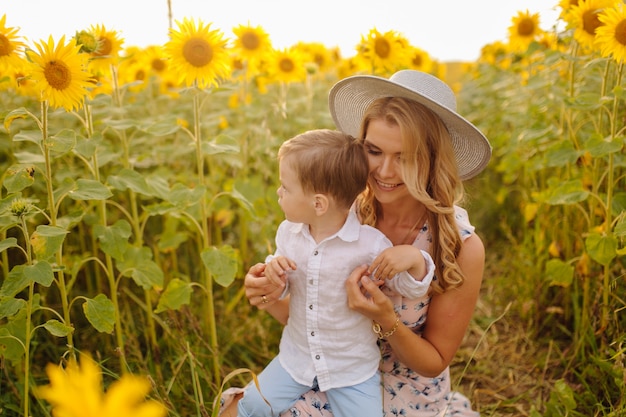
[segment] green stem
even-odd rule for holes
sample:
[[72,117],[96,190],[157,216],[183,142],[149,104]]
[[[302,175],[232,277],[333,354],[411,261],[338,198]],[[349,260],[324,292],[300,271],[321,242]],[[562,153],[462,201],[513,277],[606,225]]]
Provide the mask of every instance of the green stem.
[[[51,226],[56,226],[57,222],[57,210],[54,198],[52,183],[52,170],[50,152],[48,142],[48,102],[44,99],[41,103],[42,125],[42,148],[45,165],[45,176],[48,198],[48,205]],[[66,326],[72,327],[69,306],[68,297],[64,273],[62,269],[58,269],[57,275],[64,320]],[[67,337],[68,346],[71,355],[74,355],[73,334],[70,332]],[[62,248],[56,254],[57,263],[59,266],[63,265]]]
[[[202,268],[206,291],[207,299],[207,310],[206,314],[210,345],[212,352],[214,380],[217,382],[220,378],[220,369],[218,349],[217,329],[216,324],[213,289],[213,281],[210,273],[205,266]],[[202,142],[200,124],[200,94],[196,93],[193,99],[194,136],[196,147],[196,158],[199,186],[204,187],[205,183],[204,168],[204,156],[202,150]],[[202,231],[202,251],[208,249],[210,245],[208,219],[206,199],[202,198],[200,205],[200,212]]]

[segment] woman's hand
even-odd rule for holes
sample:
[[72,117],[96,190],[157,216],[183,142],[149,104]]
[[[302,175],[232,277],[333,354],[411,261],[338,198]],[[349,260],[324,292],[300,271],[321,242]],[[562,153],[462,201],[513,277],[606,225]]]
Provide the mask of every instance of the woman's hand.
[[284,285],[277,284],[264,275],[266,266],[264,263],[259,263],[250,267],[250,268],[244,279],[245,293],[251,305],[252,305],[261,309],[266,309],[276,302],[280,297],[284,289]]
[[393,327],[396,317],[392,301],[388,296],[383,293],[379,287],[385,282],[383,281],[373,281],[367,274],[368,267],[364,265],[354,269],[346,281],[346,288],[349,308],[362,314],[372,320],[374,320],[380,324],[382,328],[387,330]]

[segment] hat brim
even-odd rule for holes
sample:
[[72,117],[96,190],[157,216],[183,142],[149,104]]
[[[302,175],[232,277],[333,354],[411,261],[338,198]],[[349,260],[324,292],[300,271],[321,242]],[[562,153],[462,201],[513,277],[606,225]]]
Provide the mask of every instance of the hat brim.
[[343,79],[334,85],[329,94],[329,106],[332,117],[338,129],[357,138],[364,114],[367,108],[374,100],[384,97],[399,97],[411,99],[427,107],[439,116],[449,131],[457,163],[460,179],[465,180],[472,178],[485,168],[491,158],[491,147],[486,137],[471,123],[457,113],[423,95],[387,79],[381,77],[365,75],[358,75]]

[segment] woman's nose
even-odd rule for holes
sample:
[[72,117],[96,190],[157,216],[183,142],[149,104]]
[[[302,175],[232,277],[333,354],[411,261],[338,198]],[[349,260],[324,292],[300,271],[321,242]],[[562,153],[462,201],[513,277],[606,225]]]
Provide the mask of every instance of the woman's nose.
[[395,173],[394,158],[390,157],[386,157],[384,158],[383,158],[378,168],[379,175],[382,177],[392,177]]

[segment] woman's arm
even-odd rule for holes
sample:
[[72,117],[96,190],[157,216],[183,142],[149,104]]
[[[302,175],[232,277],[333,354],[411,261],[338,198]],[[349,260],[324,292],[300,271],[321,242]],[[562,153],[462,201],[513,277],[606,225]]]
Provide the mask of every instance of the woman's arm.
[[[464,284],[460,287],[432,297],[429,308],[427,320],[423,334],[419,336],[402,324],[387,340],[400,361],[409,368],[426,377],[436,377],[450,364],[462,341],[472,316],[479,294],[484,268],[484,246],[478,235],[473,235],[464,241],[457,261],[465,277]],[[346,282],[350,307],[380,324],[383,333],[392,329],[396,321],[392,303],[369,278],[364,279],[360,276],[365,271],[356,269]],[[360,281],[362,285],[362,289],[357,285]],[[365,297],[368,292],[370,297]]]

